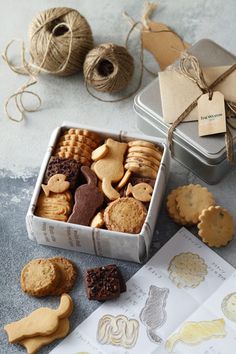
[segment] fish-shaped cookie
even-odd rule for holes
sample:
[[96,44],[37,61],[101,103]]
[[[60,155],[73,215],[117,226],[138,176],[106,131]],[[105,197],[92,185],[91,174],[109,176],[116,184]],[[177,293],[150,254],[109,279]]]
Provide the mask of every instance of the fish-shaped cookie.
[[44,192],[47,197],[49,196],[50,192],[58,193],[62,193],[69,189],[70,185],[71,184],[67,181],[66,180],[67,177],[63,174],[55,174],[48,180],[48,184],[46,185],[42,184],[41,186]]

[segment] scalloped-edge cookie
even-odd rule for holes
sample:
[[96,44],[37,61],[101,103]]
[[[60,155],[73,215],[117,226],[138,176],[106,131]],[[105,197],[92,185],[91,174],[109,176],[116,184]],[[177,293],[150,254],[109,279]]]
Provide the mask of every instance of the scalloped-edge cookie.
[[178,212],[180,216],[185,219],[187,223],[191,223],[196,224],[198,223],[199,217],[203,210],[213,205],[215,205],[215,201],[213,195],[209,192],[207,188],[203,187],[198,184],[194,185],[195,184],[190,184],[183,187],[178,193],[176,197],[176,203]]
[[169,215],[173,220],[175,222],[182,225],[186,225],[188,224],[185,218],[181,217],[178,212],[177,207],[176,201],[176,197],[183,187],[181,186],[171,191],[167,197],[167,203],[166,201],[167,210]]
[[208,246],[213,247],[220,247],[225,245],[232,240],[234,233],[234,224],[233,219],[229,212],[226,209],[219,206],[212,206],[207,209],[203,210],[199,217],[198,230],[199,228],[198,234],[204,243],[208,244]]

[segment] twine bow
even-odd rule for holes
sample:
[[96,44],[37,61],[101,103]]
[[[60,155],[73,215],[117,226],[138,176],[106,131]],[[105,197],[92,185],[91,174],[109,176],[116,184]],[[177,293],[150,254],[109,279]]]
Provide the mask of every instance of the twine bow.
[[[199,62],[197,58],[185,52],[180,60],[179,67],[179,72],[190,80],[194,82],[199,87],[202,92],[202,94],[195,99],[184,111],[173,123],[168,132],[168,140],[169,146],[172,152],[173,133],[176,128],[189,114],[193,109],[197,106],[198,100],[202,95],[208,93],[210,101],[214,92],[214,88],[234,71],[236,70],[236,64],[234,64],[217,78],[211,85],[207,85],[201,68]],[[234,152],[233,139],[231,131],[229,127],[235,128],[230,123],[228,119],[226,122],[225,142],[226,148],[227,160],[233,163],[234,161]],[[229,101],[225,100],[225,104],[226,114],[227,118],[232,118],[232,112],[235,119],[236,109],[236,103]]]

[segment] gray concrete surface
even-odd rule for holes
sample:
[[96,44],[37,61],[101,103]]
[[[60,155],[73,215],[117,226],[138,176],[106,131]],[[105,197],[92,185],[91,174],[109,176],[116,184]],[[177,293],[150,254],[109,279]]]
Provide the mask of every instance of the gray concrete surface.
[[[13,74],[1,59],[0,64],[0,173],[0,203],[1,207],[0,220],[0,290],[0,354],[25,352],[20,346],[10,345],[2,328],[3,324],[19,319],[39,306],[56,306],[58,300],[52,298],[38,299],[29,297],[21,292],[19,278],[20,272],[24,264],[32,258],[60,255],[70,258],[76,263],[79,269],[78,281],[71,294],[74,300],[75,308],[71,320],[71,327],[74,328],[96,308],[99,304],[87,301],[82,283],[82,270],[91,266],[110,263],[110,260],[78,253],[40,246],[28,240],[25,224],[25,217],[41,162],[52,130],[64,120],[68,120],[100,127],[136,131],[136,117],[132,107],[133,98],[114,104],[104,103],[94,100],[86,91],[81,74],[66,78],[47,76],[40,77],[36,90],[44,100],[40,111],[28,115],[25,121],[19,124],[9,121],[4,114],[3,105],[5,98],[12,93],[25,81],[24,77]],[[27,29],[32,17],[43,9],[54,6],[70,6],[78,9],[87,19],[91,25],[96,43],[111,42],[122,44],[129,28],[121,14],[125,10],[136,19],[140,18],[143,0],[96,0],[69,0],[65,1],[55,0],[28,1],[2,0],[0,4],[0,51],[12,38],[21,38],[27,41]],[[166,23],[183,36],[186,41],[193,43],[202,38],[209,38],[224,46],[236,54],[236,43],[235,39],[236,25],[235,19],[236,5],[235,0],[198,0],[194,1],[180,0],[162,0],[155,16],[156,20]],[[236,170],[224,178],[222,182],[214,186],[209,186],[209,190],[213,192],[218,202],[230,210],[236,222],[236,194],[235,190]],[[152,254],[179,229],[168,217],[163,204],[159,217],[151,251]],[[179,164],[173,161],[167,192],[177,186],[186,183],[204,183]],[[236,239],[230,245],[217,251],[225,259],[236,267]],[[116,261],[127,279],[141,267],[137,264]],[[131,53],[137,53],[137,34],[134,34],[131,44]],[[131,88],[135,87],[139,73],[138,63]],[[153,79],[146,73],[143,82],[143,87]],[[53,344],[39,352],[45,354],[57,344]],[[11,52],[16,61],[17,48]],[[191,231],[197,233],[195,227]]]

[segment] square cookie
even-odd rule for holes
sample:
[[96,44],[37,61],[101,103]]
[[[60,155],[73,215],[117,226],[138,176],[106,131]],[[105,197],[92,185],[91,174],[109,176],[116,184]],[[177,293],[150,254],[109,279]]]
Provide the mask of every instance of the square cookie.
[[108,265],[100,267],[86,270],[84,278],[86,289],[87,296],[89,300],[95,300],[102,301],[111,299],[115,298],[119,296],[121,292],[126,291],[126,286],[121,274],[119,270],[116,265]]
[[70,187],[71,189],[75,189],[78,183],[78,179],[80,174],[80,171],[81,163],[73,159],[62,158],[54,156],[52,156],[49,161],[45,174],[44,178],[44,182],[46,185],[50,177],[56,174],[63,174],[67,177],[67,181],[71,182],[70,183]]

